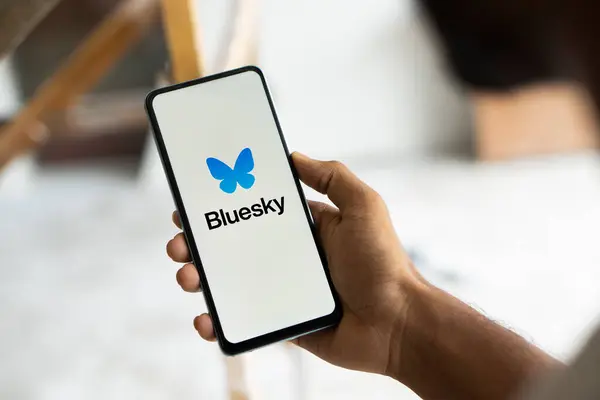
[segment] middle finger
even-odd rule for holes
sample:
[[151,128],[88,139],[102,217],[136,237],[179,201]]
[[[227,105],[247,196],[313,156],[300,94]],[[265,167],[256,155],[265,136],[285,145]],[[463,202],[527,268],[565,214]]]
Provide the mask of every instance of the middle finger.
[[174,261],[183,263],[191,261],[191,256],[183,233],[178,233],[173,239],[168,242],[166,250],[169,257]]

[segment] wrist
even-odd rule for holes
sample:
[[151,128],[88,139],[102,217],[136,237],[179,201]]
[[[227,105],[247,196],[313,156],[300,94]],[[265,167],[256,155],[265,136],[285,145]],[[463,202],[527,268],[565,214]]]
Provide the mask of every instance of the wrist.
[[410,360],[414,355],[414,348],[411,349],[416,340],[432,341],[432,338],[427,339],[428,335],[432,333],[433,326],[427,327],[432,321],[424,316],[430,314],[424,310],[429,307],[434,297],[434,291],[439,290],[419,276],[404,280],[399,291],[397,304],[401,304],[393,324],[390,337],[389,356],[385,375],[404,383],[405,379],[405,369],[410,367]]
[[557,365],[556,361],[519,336],[495,323],[458,299],[426,282],[421,281],[406,288],[406,306],[391,335],[389,358],[386,374],[407,386],[421,396],[427,398],[478,398],[495,399],[506,398],[525,381],[539,373]]

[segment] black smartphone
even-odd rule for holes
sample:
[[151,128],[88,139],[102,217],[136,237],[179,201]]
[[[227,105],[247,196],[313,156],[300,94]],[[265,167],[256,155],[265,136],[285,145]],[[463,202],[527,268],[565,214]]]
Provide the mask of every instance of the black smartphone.
[[280,127],[264,75],[257,67],[249,66],[152,91],[146,98],[146,107],[162,162],[182,223],[195,266],[198,270],[205,299],[221,349],[225,354],[234,355],[329,327],[339,323],[342,311],[330,277],[325,256],[320,246],[310,212]]

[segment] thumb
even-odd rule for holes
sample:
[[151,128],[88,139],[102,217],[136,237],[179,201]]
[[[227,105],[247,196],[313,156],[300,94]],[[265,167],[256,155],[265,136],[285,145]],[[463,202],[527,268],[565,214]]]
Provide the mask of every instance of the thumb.
[[372,189],[357,177],[344,165],[337,161],[321,161],[312,159],[295,151],[292,155],[294,166],[302,182],[317,191],[328,196],[329,199],[343,212],[350,208],[365,205],[375,193]]

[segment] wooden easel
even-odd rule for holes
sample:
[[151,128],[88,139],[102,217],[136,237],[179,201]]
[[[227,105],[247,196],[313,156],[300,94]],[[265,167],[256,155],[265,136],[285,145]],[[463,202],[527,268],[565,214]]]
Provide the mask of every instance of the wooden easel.
[[86,38],[58,69],[36,91],[33,97],[18,113],[9,124],[0,131],[0,170],[16,157],[35,149],[44,141],[38,134],[38,127],[55,113],[73,104],[96,84],[107,72],[147,31],[156,21],[159,14],[158,0],[125,0]]
[[[188,0],[123,0],[119,6],[103,20],[64,62],[61,67],[41,85],[31,99],[19,112],[8,125],[0,131],[0,171],[14,158],[38,148],[44,142],[44,135],[40,135],[40,126],[55,113],[73,105],[83,95],[90,90],[125,53],[145,35],[149,28],[155,24],[162,12],[170,55],[171,81],[178,82],[201,77],[207,70],[199,41],[200,28],[195,19],[194,1]],[[14,49],[60,0],[8,0],[0,9],[2,16],[0,20],[0,57]],[[230,42],[226,44],[227,57],[221,65],[217,66],[216,71],[254,62],[256,53],[255,41],[257,0],[238,0],[233,3],[234,14],[228,26]]]

